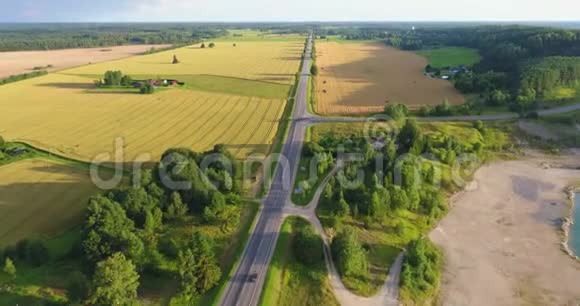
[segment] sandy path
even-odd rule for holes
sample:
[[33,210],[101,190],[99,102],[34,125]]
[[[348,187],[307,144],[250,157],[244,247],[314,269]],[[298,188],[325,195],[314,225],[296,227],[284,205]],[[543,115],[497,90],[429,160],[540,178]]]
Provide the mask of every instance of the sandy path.
[[333,261],[331,254],[330,240],[316,214],[316,209],[319,203],[321,195],[325,186],[329,181],[340,169],[343,165],[340,160],[337,165],[326,177],[321,183],[311,201],[307,206],[298,206],[290,202],[284,209],[285,213],[285,217],[292,216],[299,216],[308,220],[315,228],[323,240],[325,260],[328,272],[329,279],[329,283],[339,303],[344,306],[397,306],[398,304],[400,275],[402,268],[404,253],[400,254],[390,268],[389,273],[383,285],[377,294],[371,297],[364,297],[356,295],[347,288],[342,281],[339,273]]
[[[561,251],[559,229],[568,205],[564,190],[568,183],[580,179],[580,171],[561,168],[544,169],[542,159],[535,158],[530,160],[498,162],[481,168],[476,174],[473,190],[463,192],[452,198],[453,207],[449,214],[430,235],[432,240],[444,249],[446,260],[442,289],[442,305],[448,305],[580,305],[580,265]],[[580,165],[580,157],[565,160],[576,168]]]
[[127,57],[142,53],[148,50],[152,47],[162,48],[170,45],[130,45],[126,46],[109,47],[69,49],[42,51],[28,51],[0,52],[0,79],[13,75],[31,72],[34,67],[45,67],[49,65],[54,66],[48,71],[55,71],[91,63],[95,63],[113,60]]

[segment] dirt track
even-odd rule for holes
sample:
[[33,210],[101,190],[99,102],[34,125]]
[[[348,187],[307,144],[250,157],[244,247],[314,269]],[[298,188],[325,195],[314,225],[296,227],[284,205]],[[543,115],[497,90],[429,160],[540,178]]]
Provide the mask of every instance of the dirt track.
[[[553,156],[545,159],[536,157],[522,161],[505,161],[483,167],[476,173],[474,189],[457,195],[452,201],[454,206],[449,214],[431,234],[431,239],[445,251],[446,263],[442,288],[442,305],[471,305],[578,305],[580,301],[580,264],[569,257],[561,250],[559,229],[569,204],[563,191],[566,186],[580,177],[580,171],[554,168],[544,169],[545,161],[554,160]],[[575,156],[563,161],[575,167],[580,165],[579,157]]]
[[90,63],[95,63],[128,57],[134,55],[145,52],[152,47],[161,48],[169,45],[131,45],[129,46],[107,47],[98,48],[78,49],[50,50],[51,51],[30,51],[0,52],[0,79],[13,75],[31,72],[34,67],[45,67],[49,65],[53,66],[49,71],[60,70]]
[[352,43],[318,42],[316,46],[317,50],[317,63],[319,70],[316,87],[317,111],[322,114],[340,114],[381,112],[386,101],[393,103],[403,103],[415,108],[424,105],[438,105],[446,98],[453,104],[460,104],[464,102],[464,98],[453,86],[451,82],[427,77],[423,72],[427,63],[426,59],[413,53],[391,48],[379,43]]

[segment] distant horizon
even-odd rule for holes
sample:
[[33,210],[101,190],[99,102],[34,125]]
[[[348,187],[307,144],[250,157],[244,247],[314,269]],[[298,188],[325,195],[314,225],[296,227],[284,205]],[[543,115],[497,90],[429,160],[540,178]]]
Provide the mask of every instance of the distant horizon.
[[257,20],[253,21],[245,20],[224,20],[188,21],[184,20],[166,21],[168,20],[150,21],[131,20],[121,21],[94,21],[90,20],[86,21],[0,21],[0,24],[176,24],[254,24],[258,23],[269,24],[284,24],[291,23],[302,24],[306,23],[327,24],[381,24],[404,23],[449,23],[453,24],[466,23],[517,24],[552,24],[557,23],[580,24],[579,20],[517,20],[512,20],[305,20],[301,21],[295,20]]
[[553,0],[549,2],[534,0],[513,0],[509,1],[493,0],[482,1],[476,0],[417,0],[409,2],[382,0],[360,0],[355,3],[349,0],[296,0],[289,2],[276,3],[266,0],[247,0],[243,1],[223,0],[215,0],[205,3],[193,0],[103,0],[96,2],[89,2],[65,0],[21,0],[17,2],[5,2],[0,13],[0,23],[62,23],[171,22],[235,23],[244,22],[342,22],[346,21],[369,22],[569,22],[578,20],[577,13],[580,9],[580,3],[566,0]]

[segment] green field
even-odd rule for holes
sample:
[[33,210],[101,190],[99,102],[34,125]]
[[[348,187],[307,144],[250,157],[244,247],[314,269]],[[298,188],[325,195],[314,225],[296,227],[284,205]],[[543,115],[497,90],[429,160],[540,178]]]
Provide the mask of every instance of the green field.
[[296,217],[289,217],[283,224],[273,257],[266,277],[265,286],[262,293],[260,305],[265,306],[273,305],[288,306],[312,306],[329,305],[327,306],[339,305],[331,290],[328,281],[326,267],[324,261],[319,263],[314,266],[307,266],[298,261],[293,255],[292,249],[293,237],[293,233],[301,227],[308,227],[312,226],[306,220]]
[[455,47],[443,47],[445,48],[428,49],[416,51],[414,52],[427,58],[431,66],[435,68],[439,68],[459,66],[459,65],[472,66],[480,61],[481,57],[479,53],[476,49],[465,48]]
[[[240,96],[268,98],[275,99],[284,99],[288,97],[289,85],[266,81],[261,81],[232,77],[213,75],[157,75],[132,75],[133,79],[143,80],[152,79],[175,79],[186,84],[178,88],[217,93],[222,93]],[[119,93],[139,93],[139,89],[125,88],[99,88],[97,89],[88,89],[87,92],[92,93],[103,91]],[[91,74],[85,75],[78,75],[92,80],[101,78],[101,75]],[[160,87],[158,90],[165,89]]]
[[278,34],[274,32],[267,30],[262,31],[251,29],[227,29],[228,35],[216,38],[210,41],[223,42],[230,42],[234,43],[238,42],[261,41],[288,41],[303,40],[307,37],[305,35],[297,34]]

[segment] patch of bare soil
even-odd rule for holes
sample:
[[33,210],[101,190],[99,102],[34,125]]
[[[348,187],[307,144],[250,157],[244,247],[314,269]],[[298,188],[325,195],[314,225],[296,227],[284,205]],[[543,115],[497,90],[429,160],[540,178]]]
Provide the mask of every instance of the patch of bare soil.
[[544,140],[558,140],[560,137],[555,133],[554,133],[542,125],[534,122],[521,120],[518,123],[518,127],[525,132],[530,135],[538,137]]
[[444,250],[446,261],[442,285],[442,304],[463,306],[516,305],[580,305],[580,264],[562,251],[560,243],[562,239],[560,230],[570,204],[564,191],[567,185],[580,179],[580,171],[576,170],[580,164],[579,156],[548,160],[537,156],[526,160],[498,162],[481,168],[475,175],[476,187],[456,195],[453,199],[451,212],[430,235],[431,239]]
[[[52,50],[46,51],[28,51],[0,52],[0,80],[11,75],[15,75],[32,72],[34,67],[47,67],[47,71],[55,71],[91,63],[95,63],[113,60],[136,55],[145,52],[153,47],[158,48],[168,47],[170,45],[131,45],[127,46],[105,47],[97,48]],[[48,68],[49,64],[53,67]]]

